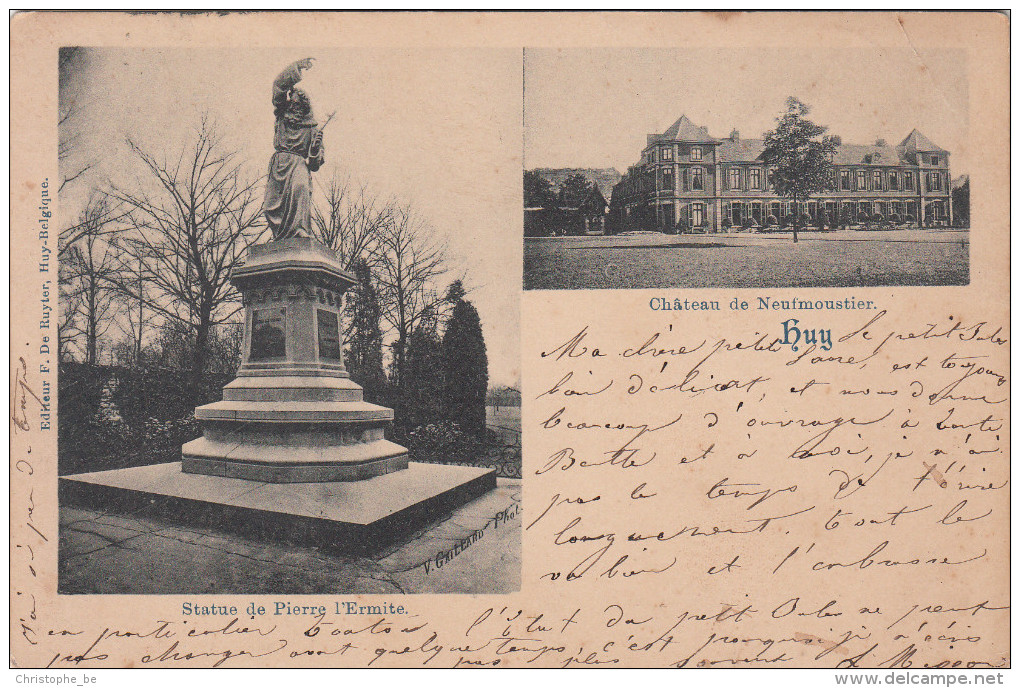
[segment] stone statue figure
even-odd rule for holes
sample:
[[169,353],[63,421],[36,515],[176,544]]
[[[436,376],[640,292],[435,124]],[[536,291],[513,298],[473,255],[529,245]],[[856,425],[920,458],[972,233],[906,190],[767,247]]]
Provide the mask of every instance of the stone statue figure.
[[324,162],[324,152],[322,132],[316,121],[307,94],[295,85],[302,79],[302,72],[313,67],[313,58],[306,58],[288,66],[273,82],[272,101],[275,110],[274,153],[269,164],[264,205],[264,212],[275,240],[312,235],[311,216],[311,172],[317,171]]

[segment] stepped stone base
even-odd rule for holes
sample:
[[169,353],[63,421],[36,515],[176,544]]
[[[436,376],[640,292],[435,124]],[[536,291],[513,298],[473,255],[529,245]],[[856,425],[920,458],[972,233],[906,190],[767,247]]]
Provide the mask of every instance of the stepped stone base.
[[[278,483],[349,481],[361,480],[405,469],[409,466],[407,452],[398,455],[357,462],[357,456],[345,455],[342,462],[330,461],[314,462],[314,456],[303,456],[309,453],[305,448],[298,448],[292,452],[283,451],[279,448],[272,448],[272,461],[239,460],[235,457],[222,459],[198,457],[191,455],[201,450],[192,446],[204,440],[200,439],[185,445],[181,466],[182,470],[187,473],[236,478],[254,481]],[[288,454],[296,457],[296,461],[288,462]]]
[[60,502],[108,510],[134,511],[149,508],[161,518],[178,523],[195,524],[238,532],[252,537],[277,539],[340,551],[371,551],[403,538],[496,487],[496,471],[474,467],[411,463],[403,470],[354,482],[315,482],[284,484],[182,472],[180,462],[65,476],[59,478]]

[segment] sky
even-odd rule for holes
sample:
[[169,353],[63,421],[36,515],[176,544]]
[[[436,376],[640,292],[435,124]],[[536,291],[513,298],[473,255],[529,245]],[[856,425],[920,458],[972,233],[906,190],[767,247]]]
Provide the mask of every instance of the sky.
[[881,137],[894,146],[916,128],[949,152],[952,176],[969,173],[972,155],[968,138],[968,92],[966,56],[962,50],[916,51],[908,49],[853,49],[813,50],[720,48],[716,50],[638,49],[529,49],[525,51],[525,167],[614,167],[622,173],[638,161],[648,133],[662,133],[683,114],[718,138],[728,136],[735,127],[746,138],[759,138],[774,126],[788,96],[795,96],[813,108],[810,117],[847,143],[871,144]]
[[327,167],[338,162],[342,171],[380,195],[411,202],[449,245],[451,276],[436,287],[443,291],[447,282],[463,275],[469,298],[478,308],[486,341],[491,385],[520,383],[519,343],[522,235],[521,202],[521,71],[519,50],[435,49],[286,50],[233,48],[228,50],[88,49],[74,74],[61,87],[62,94],[73,98],[78,109],[75,126],[80,135],[78,150],[99,163],[60,198],[66,212],[74,216],[89,188],[108,179],[128,185],[139,168],[124,144],[128,136],[144,150],[156,153],[179,151],[206,111],[230,147],[240,150],[250,161],[253,174],[264,174],[272,153],[273,111],[270,99],[272,80],[290,63],[309,56],[317,60],[302,82],[320,122],[334,109],[338,113],[325,132]]

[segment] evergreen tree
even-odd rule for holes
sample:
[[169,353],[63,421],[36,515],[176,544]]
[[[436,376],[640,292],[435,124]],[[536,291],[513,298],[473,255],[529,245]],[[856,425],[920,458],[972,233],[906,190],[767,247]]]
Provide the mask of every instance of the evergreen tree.
[[478,314],[474,306],[464,298],[464,290],[459,280],[451,285],[446,298],[454,304],[442,341],[442,361],[445,379],[444,410],[448,419],[459,424],[464,432],[480,439],[484,437],[486,422],[485,398],[488,386],[488,369],[485,343]]
[[371,270],[364,261],[358,261],[353,267],[358,282],[353,292],[350,307],[350,315],[351,319],[347,350],[345,356],[345,365],[353,380],[364,388],[365,400],[374,403],[386,403],[386,379],[383,369],[383,357],[382,353],[383,339],[380,325],[381,311],[377,293],[372,282]]
[[442,420],[443,382],[442,347],[437,331],[438,326],[435,311],[430,309],[423,316],[419,324],[409,336],[404,356],[405,360],[395,413],[395,425],[399,434],[404,437],[415,428]]
[[970,227],[970,192],[969,175],[963,182],[963,183],[952,190],[952,198],[954,218],[957,226],[966,227]]
[[553,189],[552,183],[534,171],[525,171],[523,179],[524,199],[524,207],[529,208],[552,208],[556,206],[556,195]]
[[565,206],[570,207],[578,207],[582,205],[594,188],[594,184],[590,181],[582,173],[574,173],[565,179],[561,186],[560,191],[560,203]]

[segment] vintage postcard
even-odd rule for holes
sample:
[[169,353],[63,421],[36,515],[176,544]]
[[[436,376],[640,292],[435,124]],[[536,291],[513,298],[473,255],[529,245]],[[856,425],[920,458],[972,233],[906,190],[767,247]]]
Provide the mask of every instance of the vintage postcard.
[[108,668],[540,667],[792,669],[865,670],[887,683],[932,682],[952,669],[958,683],[998,683],[1010,665],[1009,17],[1000,13],[52,13],[18,13],[11,20],[11,668],[79,673]]

